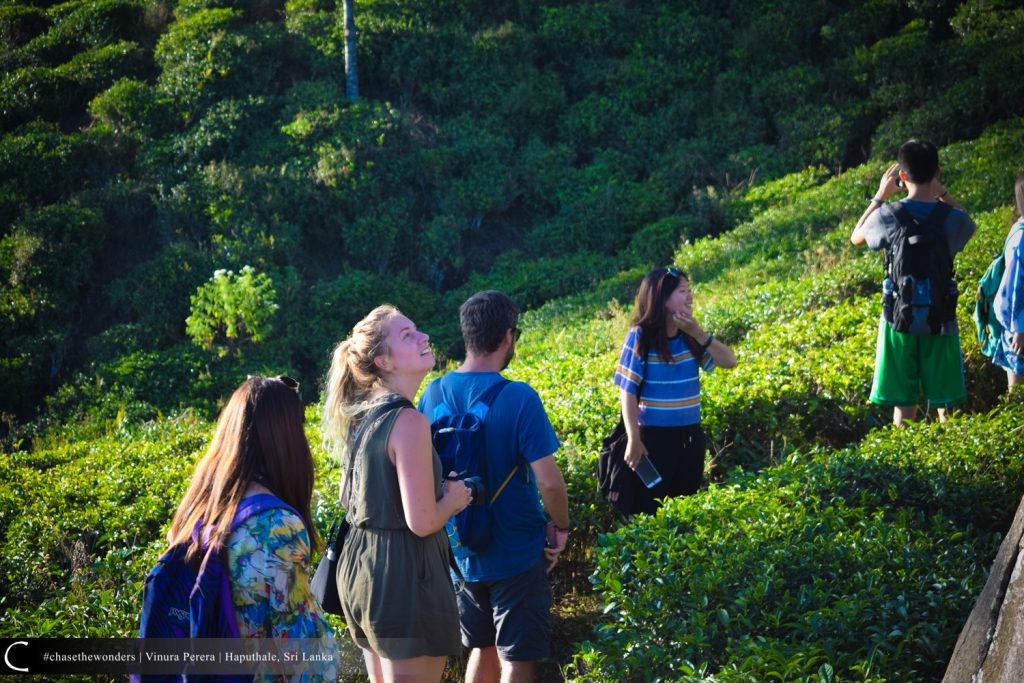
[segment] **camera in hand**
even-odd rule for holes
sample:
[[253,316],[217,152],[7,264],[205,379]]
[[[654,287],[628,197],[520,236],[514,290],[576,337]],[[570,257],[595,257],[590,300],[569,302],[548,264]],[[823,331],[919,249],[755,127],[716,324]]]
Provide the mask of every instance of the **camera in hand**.
[[463,479],[464,484],[470,489],[472,494],[471,505],[484,504],[487,494],[484,484],[479,476],[471,476]]

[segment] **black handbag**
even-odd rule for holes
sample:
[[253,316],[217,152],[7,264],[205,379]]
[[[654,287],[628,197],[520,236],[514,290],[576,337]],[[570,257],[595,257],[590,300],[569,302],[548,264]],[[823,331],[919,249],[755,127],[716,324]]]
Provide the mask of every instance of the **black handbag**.
[[[628,440],[623,419],[620,412],[619,420],[612,432],[602,440],[602,445],[599,452],[597,468],[598,490],[603,499],[624,516],[629,517],[634,513],[633,507],[638,477],[626,463],[624,458]],[[637,396],[639,397],[645,380],[642,378],[637,387]]]
[[624,457],[628,440],[623,420],[620,418],[611,434],[603,439],[599,454],[597,467],[598,489],[603,499],[619,512],[626,516],[633,514],[634,493],[637,477],[625,462]]
[[[340,519],[333,524],[329,537],[330,541],[318,565],[310,582],[311,593],[318,600],[324,612],[343,616],[336,576],[337,566],[345,540],[350,529],[346,511],[341,514]],[[369,411],[360,424],[352,441],[350,452],[353,461],[358,451],[366,429],[386,412],[394,408],[413,407],[406,398],[395,398]],[[351,466],[350,473],[345,478],[345,489],[342,493],[343,500],[351,479]]]
[[341,519],[333,525],[329,536],[330,541],[310,582],[310,586],[313,596],[317,598],[323,610],[328,613],[338,615],[343,615],[336,580],[336,573],[339,556],[350,526],[343,512]]

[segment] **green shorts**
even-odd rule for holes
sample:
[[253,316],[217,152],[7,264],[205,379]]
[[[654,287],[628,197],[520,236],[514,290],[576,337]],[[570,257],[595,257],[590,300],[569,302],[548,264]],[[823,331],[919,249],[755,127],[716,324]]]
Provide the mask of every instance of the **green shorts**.
[[895,331],[883,320],[879,324],[874,377],[870,399],[873,403],[886,406],[917,406],[922,396],[930,407],[949,407],[966,401],[966,391],[959,337],[955,335],[915,336]]

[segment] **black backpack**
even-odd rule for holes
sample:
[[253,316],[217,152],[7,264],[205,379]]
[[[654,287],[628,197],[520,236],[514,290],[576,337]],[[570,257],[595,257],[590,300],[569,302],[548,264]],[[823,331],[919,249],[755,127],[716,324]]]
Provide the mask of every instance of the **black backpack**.
[[926,219],[918,220],[900,203],[889,205],[897,220],[897,228],[894,238],[885,253],[886,279],[883,283],[883,316],[887,323],[898,332],[921,336],[941,334],[942,325],[955,319],[958,293],[954,278],[953,259],[943,227],[952,208],[946,204],[938,201]]

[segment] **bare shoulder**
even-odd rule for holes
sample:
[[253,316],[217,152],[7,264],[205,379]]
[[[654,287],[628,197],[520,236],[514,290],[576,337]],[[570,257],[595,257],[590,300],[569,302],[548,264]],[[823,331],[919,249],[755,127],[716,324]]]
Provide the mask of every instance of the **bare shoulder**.
[[426,416],[412,408],[403,408],[396,419],[391,434],[391,440],[401,442],[415,442],[429,437],[430,426]]

